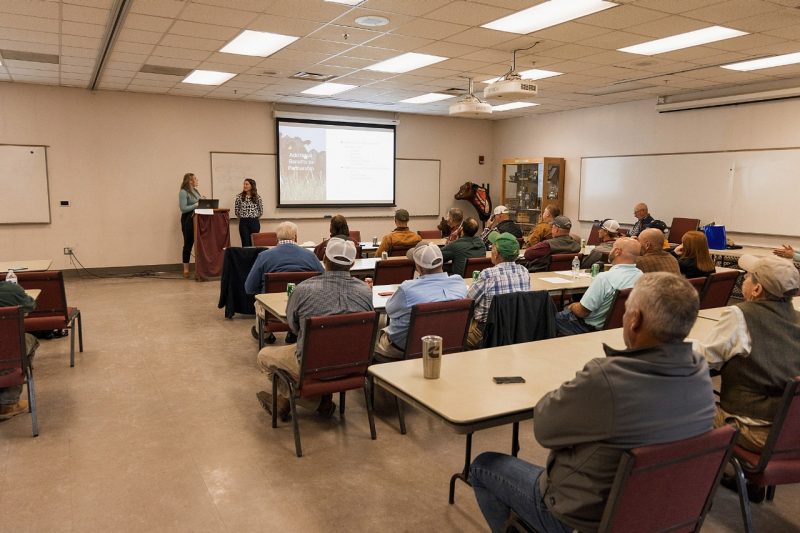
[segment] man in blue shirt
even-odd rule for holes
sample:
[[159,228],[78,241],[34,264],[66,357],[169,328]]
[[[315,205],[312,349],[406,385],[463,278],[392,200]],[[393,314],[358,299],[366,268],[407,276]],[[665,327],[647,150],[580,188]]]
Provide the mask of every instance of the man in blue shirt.
[[419,277],[416,279],[404,281],[388,301],[385,308],[389,319],[389,325],[380,331],[376,344],[375,351],[376,358],[380,361],[402,359],[405,351],[407,333],[410,323],[411,308],[416,304],[432,302],[447,301],[465,298],[467,293],[466,284],[461,276],[450,276],[443,271],[443,258],[441,250],[435,244],[421,244],[408,253],[414,260]]
[[595,278],[580,301],[572,304],[556,315],[556,327],[558,335],[563,336],[590,332],[602,329],[607,315],[611,309],[616,291],[620,289],[632,288],[643,272],[636,267],[635,262],[640,253],[640,243],[630,238],[621,238],[616,240],[609,255],[609,260],[613,265],[609,271],[601,273]]
[[305,272],[309,271],[324,272],[323,266],[311,250],[300,247],[297,243],[298,228],[294,223],[286,221],[279,224],[276,230],[279,245],[259,253],[245,281],[245,289],[248,294],[258,294],[264,292],[264,274],[272,272]]

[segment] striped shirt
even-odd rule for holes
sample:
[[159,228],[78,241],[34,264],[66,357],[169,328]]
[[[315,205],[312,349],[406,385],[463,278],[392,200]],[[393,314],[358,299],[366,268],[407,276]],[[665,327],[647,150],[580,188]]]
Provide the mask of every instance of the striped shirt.
[[530,275],[526,268],[513,262],[503,262],[491,268],[483,270],[478,278],[469,289],[467,297],[475,300],[474,320],[478,322],[485,322],[494,295],[530,290]]
[[241,194],[235,196],[235,215],[239,218],[250,218],[259,219],[263,213],[263,204],[260,196],[257,195],[254,202],[252,197],[246,196],[243,200]]

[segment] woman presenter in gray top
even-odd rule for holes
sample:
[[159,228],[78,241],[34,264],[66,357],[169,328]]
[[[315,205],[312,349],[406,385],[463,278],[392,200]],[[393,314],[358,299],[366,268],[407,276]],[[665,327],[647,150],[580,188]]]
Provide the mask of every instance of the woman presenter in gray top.
[[258,193],[255,180],[249,178],[245,178],[243,184],[243,191],[235,197],[235,214],[239,219],[239,230],[242,246],[252,246],[251,234],[260,232],[260,218],[263,213],[263,207],[262,200]]
[[189,263],[194,242],[193,213],[198,206],[198,202],[201,197],[200,193],[196,188],[198,184],[198,180],[193,173],[185,173],[179,193],[179,206],[181,213],[181,226],[183,237],[182,261],[183,265],[183,277],[189,279]]

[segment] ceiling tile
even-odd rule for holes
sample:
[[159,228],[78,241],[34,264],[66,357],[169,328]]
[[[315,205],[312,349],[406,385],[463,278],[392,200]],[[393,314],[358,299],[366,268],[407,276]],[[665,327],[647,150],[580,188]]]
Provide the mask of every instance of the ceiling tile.
[[383,33],[376,31],[365,30],[330,24],[319,29],[310,34],[309,37],[322,40],[348,44],[352,46],[365,43],[383,35]]
[[[195,3],[189,3],[181,12],[179,18],[181,20],[239,28],[244,28],[257,17],[257,14],[250,11],[245,11]],[[235,5],[232,1],[231,5]]]
[[13,41],[4,39],[0,39],[0,49],[14,50],[19,51],[58,55],[59,53],[59,49],[58,45],[29,42]]
[[370,41],[370,46],[392,49],[400,51],[411,51],[431,44],[435,41],[418,37],[412,37],[390,33],[377,38],[377,39]]
[[175,18],[186,5],[186,2],[179,0],[134,0],[129,13],[133,13],[170,18]]
[[[404,24],[410,22],[413,18],[412,16],[395,13],[389,13],[362,7],[356,7],[339,17],[334,21],[338,24],[353,27],[360,27],[354,19],[367,16],[378,16],[386,18],[389,22],[388,24],[381,26],[369,28],[370,27],[361,27],[365,29],[371,29],[376,31],[387,32],[393,31]],[[368,2],[365,6],[370,6]]]
[[185,59],[201,61],[207,59],[211,53],[205,50],[195,50],[166,46],[156,46],[151,52],[153,56],[157,56],[178,59]]
[[223,40],[227,42],[240,33],[239,29],[230,27],[206,24],[180,20],[175,22],[170,30],[171,33],[190,36]]
[[641,35],[624,31],[612,31],[589,39],[577,41],[579,45],[589,46],[605,50],[612,51],[628,46],[641,43],[652,39]]
[[124,27],[128,28],[156,32],[165,32],[172,25],[173,20],[168,18],[151,16],[141,14],[131,13],[125,18]]
[[641,42],[670,36],[697,30],[708,27],[709,23],[705,21],[698,20],[682,16],[674,15],[626,28],[627,32],[643,36]]
[[636,3],[637,6],[670,13],[678,14],[697,9],[717,3],[720,3],[724,0],[638,0]]
[[272,4],[266,7],[265,12],[271,14],[287,17],[298,18],[323,22],[329,22],[348,11],[349,7],[344,5],[327,2],[321,2],[317,0],[275,0]]
[[88,37],[102,38],[105,33],[105,27],[101,25],[91,24],[87,24],[69,21],[64,21],[61,25],[61,30],[64,35],[72,35]]
[[775,4],[761,0],[728,0],[726,1],[684,13],[685,16],[711,22],[718,24],[773,11],[779,9]]
[[102,42],[101,38],[91,37],[87,37],[72,35],[63,35],[61,39],[61,44],[64,46],[69,46],[85,48],[93,48],[99,50]]
[[109,10],[68,4],[64,4],[62,8],[62,16],[63,20],[102,25],[108,24]]
[[264,58],[217,52],[215,52],[210,54],[206,61],[216,62],[214,63],[242,66],[254,66],[261,62]]
[[11,14],[3,14],[0,18],[0,28],[7,28],[38,31],[54,33],[59,33],[61,29],[59,20]]
[[162,36],[161,33],[140,30],[136,30],[124,27],[120,33],[119,40],[124,41],[136,42],[139,43],[154,44],[158,43]]
[[596,26],[573,21],[569,21],[561,24],[540,30],[528,35],[534,39],[544,39],[565,42],[573,42],[591,38],[600,35],[608,33],[610,30]]
[[[54,45],[60,44],[60,38],[58,33],[39,32],[30,30],[3,28],[0,32],[0,37],[5,40],[9,40],[43,44]],[[0,16],[0,20],[2,20],[2,16]]]
[[424,18],[473,26],[479,26],[511,14],[515,11],[474,2],[468,2],[460,0],[451,2],[440,8],[426,14]]
[[783,28],[800,24],[800,12],[796,9],[783,9],[754,16],[730,21],[729,26],[743,31],[752,32],[761,32]]
[[154,50],[154,46],[151,44],[139,43],[127,42],[123,42],[117,41],[114,46],[114,50],[122,52],[133,53],[150,54]]
[[322,28],[323,24],[309,20],[295,19],[270,15],[261,15],[248,25],[246,28],[257,31],[263,31],[299,37],[307,36],[318,29]]
[[0,3],[0,13],[7,14],[27,15],[37,17],[56,19],[60,18],[59,8],[59,4],[55,2],[34,1],[24,0],[6,0]]
[[506,42],[517,37],[517,35],[479,27],[472,28],[452,36],[445,39],[446,41],[483,47],[492,47],[501,43]]
[[579,22],[610,29],[622,29],[666,17],[665,13],[632,5],[623,5],[618,7],[606,10],[578,19]]
[[81,57],[88,58],[96,58],[99,54],[96,49],[92,49],[73,47],[61,47],[61,53],[62,57],[65,56]]
[[62,66],[65,65],[88,66],[93,67],[96,62],[96,58],[75,56],[65,55],[60,56],[60,63]]
[[226,41],[220,40],[207,39],[182,35],[176,35],[171,33],[164,36],[160,41],[161,45],[177,48],[181,48],[193,50],[210,52],[219,50],[225,45]]
[[351,57],[365,59],[375,62],[380,61],[394,57],[398,55],[398,51],[396,50],[380,48],[368,46],[359,46],[351,48],[342,54]]
[[447,4],[451,0],[369,0],[366,5],[371,9],[415,16],[420,16],[433,11]]
[[775,44],[784,43],[783,39],[777,37],[761,34],[752,34],[707,44],[708,48],[731,51],[741,51],[745,52],[752,48],[769,46]]
[[437,40],[456,34],[468,29],[470,26],[421,18],[417,18],[397,29],[394,33],[402,35],[406,35]]

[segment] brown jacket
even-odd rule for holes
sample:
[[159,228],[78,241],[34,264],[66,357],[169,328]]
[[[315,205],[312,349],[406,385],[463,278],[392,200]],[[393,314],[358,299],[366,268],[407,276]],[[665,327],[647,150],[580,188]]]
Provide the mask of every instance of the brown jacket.
[[654,272],[667,272],[681,275],[681,273],[677,259],[675,257],[663,250],[653,250],[636,259],[636,265],[643,273]]
[[534,411],[534,434],[539,443],[550,450],[546,471],[538,478],[546,507],[560,520],[569,526],[584,532],[597,531],[622,453],[626,450],[641,446],[685,439],[711,430],[714,416],[714,394],[705,359],[693,352],[690,343],[681,342],[631,350],[618,351],[603,345],[607,357],[592,360],[569,382],[544,396],[537,404]]
[[413,232],[407,227],[396,227],[391,233],[384,235],[380,244],[375,253],[376,256],[380,256],[384,251],[391,254],[393,248],[397,246],[408,247],[412,247],[418,243],[421,239],[418,233]]

